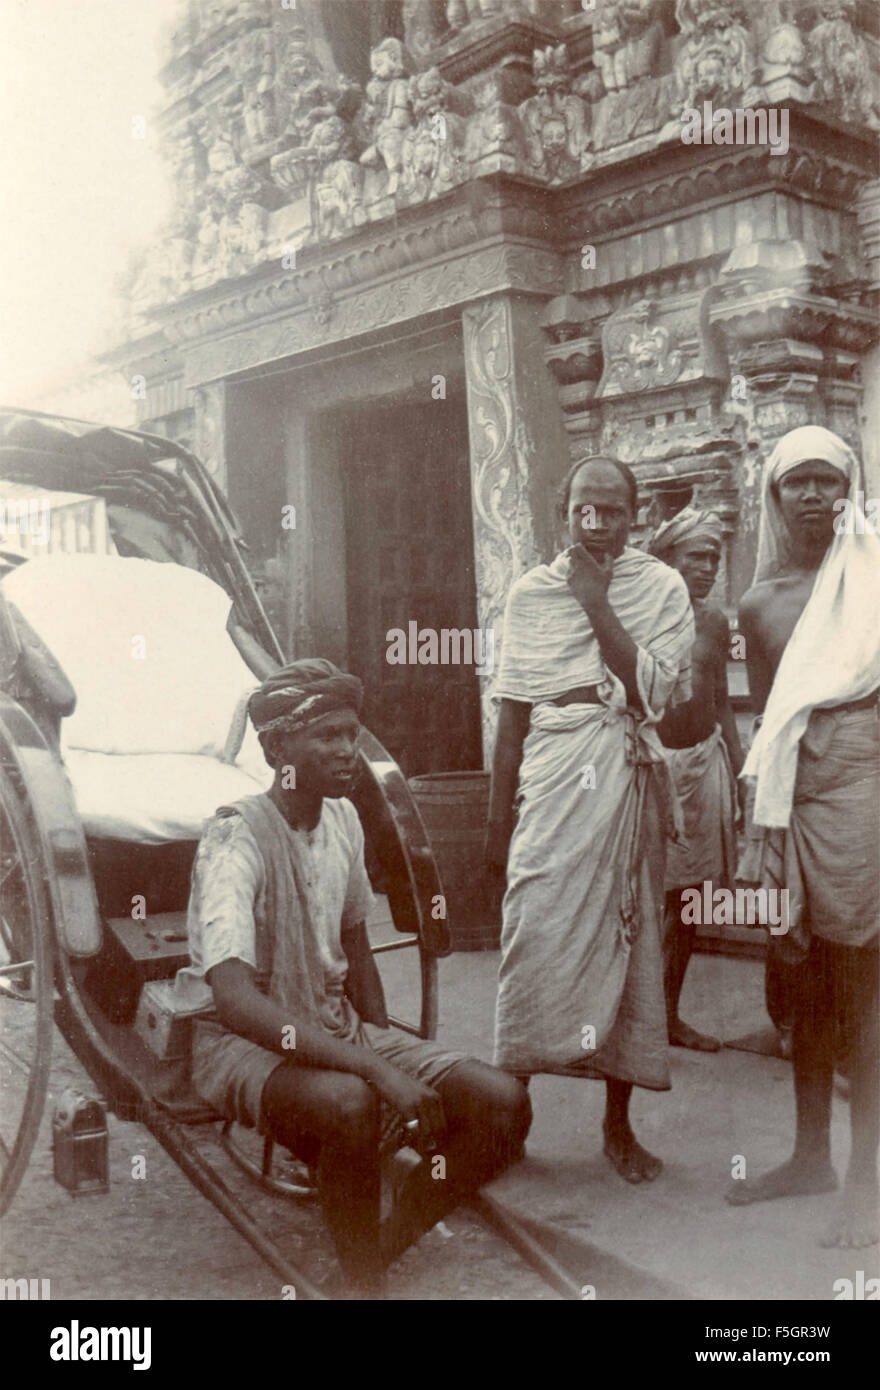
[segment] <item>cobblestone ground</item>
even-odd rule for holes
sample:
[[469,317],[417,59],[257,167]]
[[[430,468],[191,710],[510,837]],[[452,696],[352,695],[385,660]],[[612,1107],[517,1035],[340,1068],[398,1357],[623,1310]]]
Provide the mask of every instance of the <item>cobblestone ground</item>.
[[[712,1055],[673,1051],[671,1093],[635,1092],[634,1123],[642,1141],[664,1159],[665,1170],[655,1184],[629,1187],[611,1171],[601,1153],[602,1085],[542,1076],[531,1086],[535,1117],[526,1159],[492,1187],[495,1196],[559,1230],[572,1276],[595,1286],[597,1299],[670,1298],[828,1300],[835,1278],[879,1274],[878,1250],[823,1251],[815,1242],[834,1201],[833,1194],[731,1210],[722,1200],[734,1155],[744,1155],[750,1174],[781,1160],[791,1144],[794,1114],[790,1067],[777,1059],[728,1050]],[[50,1278],[53,1299],[280,1299],[280,1280],[187,1180],[143,1127],[109,1118],[111,1190],[107,1196],[73,1199],[52,1180],[50,1115],[56,1097],[67,1084],[92,1089],[77,1061],[57,1034],[47,1111],[27,1175],[0,1232],[0,1276]],[[392,1273],[390,1296],[399,1300],[555,1300],[556,1295],[506,1244],[461,1210],[404,1256]],[[758,962],[701,956],[692,963],[683,1000],[683,1014],[692,1024],[731,1039],[763,1023],[763,977]],[[441,963],[441,1037],[490,1058],[496,956],[488,954],[454,956]],[[414,1013],[412,966],[385,956],[390,1007],[406,1015]],[[836,1166],[842,1171],[848,1151],[848,1109],[838,1096],[834,1107],[833,1140]],[[131,1158],[144,1156],[147,1177],[133,1180]]]

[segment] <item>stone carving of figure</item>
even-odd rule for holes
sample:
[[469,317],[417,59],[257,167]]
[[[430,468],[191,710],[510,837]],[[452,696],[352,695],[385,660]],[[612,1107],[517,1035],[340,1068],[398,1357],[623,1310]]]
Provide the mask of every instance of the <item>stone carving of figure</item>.
[[240,163],[230,136],[218,125],[214,130],[208,148],[206,189],[209,200],[213,202],[215,209],[221,210],[256,194],[260,187],[260,180],[253,172]]
[[361,92],[359,85],[351,79],[341,74],[326,75],[311,52],[302,31],[293,32],[280,54],[277,88],[285,109],[280,121],[286,134],[294,136],[298,143],[306,145],[316,124],[336,114],[347,120],[353,116],[360,102]]
[[645,299],[610,316],[602,330],[605,370],[600,389],[603,395],[642,390],[672,384],[682,372],[683,356],[675,335],[657,321],[656,304]]
[[313,191],[316,228],[319,239],[328,239],[350,228],[361,208],[363,169],[354,158],[354,143],[350,125],[335,114],[315,126],[305,155],[314,175]]
[[490,77],[475,89],[474,100],[477,110],[468,123],[465,147],[465,158],[470,166],[482,158],[499,157],[517,169],[527,165],[526,141],[518,112],[501,100],[496,79]]
[[622,90],[637,79],[654,73],[663,33],[659,12],[658,0],[601,0],[594,40],[594,61],[602,76],[607,92]]
[[876,128],[878,108],[876,76],[872,70],[863,38],[854,31],[852,22],[855,17],[856,0],[821,0],[819,7],[819,20],[808,36],[808,61],[815,76],[814,99],[831,105],[845,120],[866,122]]
[[251,264],[259,259],[264,247],[268,211],[259,204],[252,202],[244,202],[237,223],[239,249],[247,264]]
[[256,30],[246,35],[243,41],[240,69],[243,91],[243,122],[248,145],[256,147],[272,142],[279,134],[275,94],[275,61],[271,35],[264,30]]
[[518,109],[522,120],[530,163],[552,183],[572,177],[586,167],[590,138],[590,112],[584,100],[572,92],[565,44],[534,51],[533,68],[537,95],[524,101]]
[[744,0],[676,0],[676,17],[686,40],[676,59],[676,72],[681,103],[691,108],[704,99],[727,98],[747,91],[752,84],[756,66],[753,39],[744,22],[746,15]]
[[361,156],[361,163],[371,167],[379,167],[383,163],[388,173],[387,195],[396,193],[400,178],[404,137],[411,124],[409,86],[405,71],[402,43],[397,38],[388,37],[372,50],[370,60],[373,75],[366,88],[366,100],[360,116],[371,137],[371,143]]
[[220,238],[220,232],[218,222],[211,207],[205,203],[199,215],[197,237],[192,266],[193,277],[197,281],[213,278]]
[[465,120],[451,109],[455,91],[434,66],[410,80],[410,101],[416,124],[405,133],[403,148],[403,183],[411,201],[418,202],[451,186],[463,176],[464,166],[461,158],[466,131]]
[[801,78],[804,74],[806,48],[795,18],[796,0],[772,0],[764,14],[763,31],[765,36],[761,50],[762,80],[766,82],[781,76],[795,75]]

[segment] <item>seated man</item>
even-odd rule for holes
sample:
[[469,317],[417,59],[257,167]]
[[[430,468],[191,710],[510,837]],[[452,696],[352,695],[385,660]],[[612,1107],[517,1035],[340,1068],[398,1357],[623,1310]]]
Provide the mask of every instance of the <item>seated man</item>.
[[[188,921],[192,964],[177,983],[214,1001],[216,1017],[196,1024],[192,1076],[197,1091],[223,1114],[270,1135],[314,1168],[322,1205],[344,1272],[359,1291],[379,1296],[386,1263],[519,1155],[531,1121],[527,1092],[514,1078],[451,1049],[389,1028],[380,981],[364,928],[373,900],[363,860],[363,830],[347,794],[355,773],[362,684],[323,659],[296,662],[268,679],[250,699],[249,712],[276,778],[269,792],[221,809],[204,831],[194,866]],[[443,1166],[427,1159],[413,1168],[399,1190],[394,1217],[380,1232],[380,1142],[394,1125],[402,1136],[404,1123],[416,1122],[418,1148],[444,1157]]]

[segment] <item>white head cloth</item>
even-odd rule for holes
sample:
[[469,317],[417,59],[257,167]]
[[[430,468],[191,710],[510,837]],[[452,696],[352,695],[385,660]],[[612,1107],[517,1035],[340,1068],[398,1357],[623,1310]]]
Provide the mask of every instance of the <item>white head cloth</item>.
[[762,501],[754,584],[773,577],[789,552],[789,536],[772,486],[800,463],[820,459],[840,470],[847,480],[847,497],[851,505],[835,517],[835,533],[818,570],[810,595],[780,660],[761,723],[741,775],[756,777],[755,823],[766,827],[787,827],[790,819],[800,741],[813,710],[848,703],[870,694],[880,683],[880,540],[867,526],[863,510],[864,490],[861,462],[840,437],[819,426],[806,426],[792,431],[781,439],[766,463],[762,483]]

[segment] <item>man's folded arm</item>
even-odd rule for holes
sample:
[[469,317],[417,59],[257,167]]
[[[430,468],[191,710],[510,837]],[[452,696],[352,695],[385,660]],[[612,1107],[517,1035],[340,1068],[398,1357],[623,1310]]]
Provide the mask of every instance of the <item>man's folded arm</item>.
[[370,1048],[336,1039],[323,1029],[289,1016],[285,1010],[257,989],[254,969],[240,959],[227,959],[211,968],[205,975],[212,989],[218,1018],[222,1026],[297,1065],[341,1071],[359,1076],[366,1081],[376,1081],[378,1057]]
[[345,991],[355,1010],[362,1020],[384,1027],[389,1027],[383,987],[374,956],[370,947],[365,923],[360,921],[348,926],[342,926],[341,943],[349,964],[349,970]]

